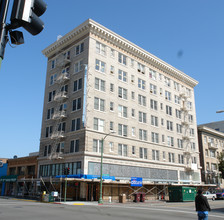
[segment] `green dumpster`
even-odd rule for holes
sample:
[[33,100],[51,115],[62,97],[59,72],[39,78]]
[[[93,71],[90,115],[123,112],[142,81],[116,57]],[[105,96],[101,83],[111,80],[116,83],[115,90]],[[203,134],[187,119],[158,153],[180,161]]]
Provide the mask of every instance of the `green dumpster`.
[[173,187],[168,187],[169,197],[169,201],[172,202],[178,202],[193,201],[195,200],[196,192],[196,188],[194,187],[177,186],[176,186],[171,186]]

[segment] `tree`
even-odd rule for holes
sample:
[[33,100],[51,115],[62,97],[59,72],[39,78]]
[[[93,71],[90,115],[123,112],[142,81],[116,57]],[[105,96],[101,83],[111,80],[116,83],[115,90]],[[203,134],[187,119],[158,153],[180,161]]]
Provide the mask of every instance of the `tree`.
[[218,157],[219,164],[218,162],[219,171],[221,172],[221,176],[223,180],[224,178],[224,152],[221,152]]

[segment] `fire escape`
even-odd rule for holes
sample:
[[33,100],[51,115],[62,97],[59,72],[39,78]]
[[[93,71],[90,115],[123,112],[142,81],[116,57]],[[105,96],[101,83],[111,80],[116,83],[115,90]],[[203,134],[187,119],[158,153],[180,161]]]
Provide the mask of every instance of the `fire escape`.
[[70,75],[69,72],[71,60],[70,59],[70,51],[66,51],[68,52],[62,53],[60,54],[57,59],[56,63],[57,77],[55,82],[53,82],[57,85],[56,92],[56,93],[54,97],[54,101],[56,102],[54,113],[52,117],[54,121],[53,131],[51,136],[52,142],[51,152],[49,155],[49,159],[53,160],[54,159],[63,159],[64,149],[64,141],[66,136],[65,133],[65,121],[67,117],[67,109],[68,91],[68,87],[67,83],[70,79]]
[[182,113],[182,126],[183,134],[182,139],[183,143],[184,155],[186,163],[185,170],[189,173],[197,169],[197,164],[193,163],[192,162],[192,157],[194,154],[194,149],[192,149],[191,140],[192,140],[192,136],[190,133],[190,127],[191,123],[189,120],[189,110],[188,101],[190,97],[190,91],[186,91],[188,90],[186,88],[182,88],[180,95],[182,103],[181,111]]

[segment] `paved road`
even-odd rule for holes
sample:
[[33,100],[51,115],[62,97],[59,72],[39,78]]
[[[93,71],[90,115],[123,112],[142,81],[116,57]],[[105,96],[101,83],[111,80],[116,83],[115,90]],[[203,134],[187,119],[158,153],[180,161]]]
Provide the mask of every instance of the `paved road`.
[[[194,203],[153,203],[137,204],[133,203],[127,204],[105,204],[100,206],[95,203],[92,205],[88,203],[79,203],[74,206],[74,203],[66,204],[55,204],[43,203],[19,200],[7,199],[0,199],[0,220],[38,220],[42,219],[49,220],[91,220],[95,219],[100,220],[126,220],[124,219],[133,220],[178,220],[183,219],[187,220],[192,219],[197,219],[196,213],[194,210]],[[209,216],[209,220],[213,219],[216,220],[224,219],[224,200],[222,201],[218,201],[210,202],[211,208],[212,206],[212,211]]]

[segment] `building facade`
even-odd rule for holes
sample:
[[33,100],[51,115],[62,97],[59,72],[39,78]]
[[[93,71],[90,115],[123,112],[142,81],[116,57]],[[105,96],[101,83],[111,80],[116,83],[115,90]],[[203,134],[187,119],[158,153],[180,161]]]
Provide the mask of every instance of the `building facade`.
[[38,156],[38,152],[37,154],[31,154],[30,156],[10,159],[8,159],[8,166],[7,175],[5,178],[6,185],[5,194],[9,196],[22,197],[36,197],[37,185],[36,187],[37,181],[36,182],[37,174],[38,162],[37,160]]
[[0,195],[3,196],[4,196],[5,190],[5,182],[2,181],[3,177],[7,175],[7,159],[5,158],[0,158]]
[[204,126],[210,128],[211,128],[217,131],[222,132],[224,133],[224,121],[216,121],[218,122],[214,122],[198,125],[200,126]]
[[[189,184],[200,184],[201,181],[197,137],[197,130],[194,95],[194,88],[198,82],[187,75],[129,41],[94,21],[89,19],[45,49],[42,53],[48,58],[40,145],[39,154],[39,177],[45,177],[62,175],[65,167],[69,167],[71,175],[90,175],[94,178],[100,174],[101,152],[102,141],[104,146],[103,159],[103,175],[115,177],[115,182],[124,181],[130,182],[131,177],[142,177],[144,183]],[[80,190],[84,197],[86,184],[80,182]]]
[[200,159],[200,163],[202,168],[201,171],[202,182],[206,184],[213,184],[217,186],[218,187],[224,187],[224,183],[222,178],[220,176],[218,165],[219,162],[217,157],[221,154],[220,153],[224,152],[224,134],[211,128],[204,126],[198,126],[198,139],[199,143]]

